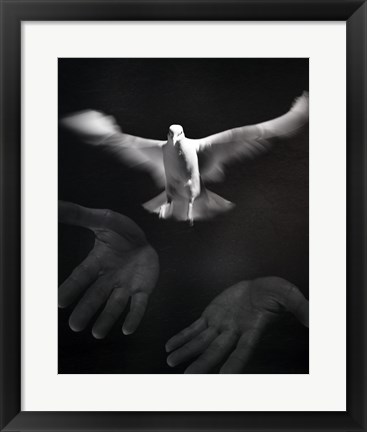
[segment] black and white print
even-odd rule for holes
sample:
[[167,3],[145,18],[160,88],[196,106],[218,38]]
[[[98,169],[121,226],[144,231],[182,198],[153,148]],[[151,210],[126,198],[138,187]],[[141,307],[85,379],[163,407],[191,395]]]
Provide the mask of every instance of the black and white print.
[[60,58],[58,62],[59,98],[59,310],[58,373],[140,374],[173,373],[244,373],[253,374],[308,373],[309,219],[308,183],[309,59],[241,58],[131,58],[117,59]]

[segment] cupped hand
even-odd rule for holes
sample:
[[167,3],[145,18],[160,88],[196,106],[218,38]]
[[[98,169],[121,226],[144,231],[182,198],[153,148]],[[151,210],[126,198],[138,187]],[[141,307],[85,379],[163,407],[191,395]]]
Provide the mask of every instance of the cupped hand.
[[302,324],[308,326],[308,302],[296,286],[281,278],[275,277],[266,277],[248,281],[243,281],[234,285],[227,289],[215,298],[204,311],[199,319],[169,340],[166,345],[166,351],[170,353],[166,362],[172,367],[196,358],[186,369],[184,373],[207,373],[221,365],[220,373],[240,373],[246,365],[261,335],[269,324],[273,322],[280,314],[286,311],[292,312]]
[[59,287],[58,302],[61,308],[69,306],[82,295],[82,297],[76,305],[69,319],[69,324],[72,330],[81,331],[85,328],[103,304],[106,304],[93,326],[92,333],[96,338],[104,338],[123,313],[131,297],[130,309],[122,328],[124,334],[131,334],[136,330],[144,315],[148,302],[149,297],[155,286],[159,272],[159,263],[157,254],[147,241],[143,232],[131,219],[110,210],[102,210],[90,209],[70,203],[59,202],[59,222],[81,226],[91,229],[95,235],[94,247],[86,258]]

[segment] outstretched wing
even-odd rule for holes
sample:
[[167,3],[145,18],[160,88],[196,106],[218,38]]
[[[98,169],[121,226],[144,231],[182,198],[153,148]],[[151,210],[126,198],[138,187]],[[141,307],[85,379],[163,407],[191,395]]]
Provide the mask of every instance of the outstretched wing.
[[308,92],[304,92],[301,96],[297,98],[288,112],[282,116],[266,122],[237,128],[218,133],[196,141],[196,147],[199,159],[201,176],[204,180],[211,181],[219,181],[223,179],[225,165],[237,159],[249,158],[253,158],[269,150],[271,146],[276,138],[287,138],[296,135],[300,130],[304,126],[308,123],[309,113],[309,101]]
[[123,133],[112,116],[108,116],[100,112],[91,110],[87,110],[68,115],[60,120],[60,124],[70,131],[79,136],[85,143],[105,149],[128,166],[134,168],[141,169],[150,173],[158,186],[164,187],[165,183],[165,174],[163,162],[162,146],[167,142],[152,139],[148,139],[134,136]]

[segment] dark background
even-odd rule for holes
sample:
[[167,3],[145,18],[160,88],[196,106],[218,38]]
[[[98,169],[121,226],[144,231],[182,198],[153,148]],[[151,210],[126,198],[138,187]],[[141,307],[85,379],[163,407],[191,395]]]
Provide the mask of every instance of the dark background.
[[[185,223],[162,221],[142,209],[140,205],[160,192],[147,175],[127,169],[120,163],[98,149],[86,146],[61,130],[59,136],[59,198],[93,208],[109,208],[131,217],[145,232],[150,242],[159,254],[161,267],[160,276],[142,324],[134,335],[124,336],[121,331],[124,315],[105,340],[95,340],[90,333],[92,324],[82,333],[73,333],[67,325],[72,307],[59,311],[59,373],[181,373],[187,365],[172,369],[166,365],[165,343],[173,335],[199,317],[202,311],[217,294],[240,280],[273,275],[285,278],[297,285],[308,299],[308,131],[296,138],[278,143],[270,153],[255,160],[231,165],[224,183],[207,185],[209,189],[237,204],[234,210],[212,221],[196,222],[192,228]],[[308,89],[308,59],[59,59],[59,116],[82,109],[95,109],[113,115],[125,133],[164,140],[170,123],[180,123],[184,128],[187,137],[198,138],[231,128],[260,122],[279,116],[289,109],[295,97]],[[308,331],[287,313],[264,335],[245,373],[308,373]],[[80,228],[59,225],[59,282],[63,281],[93,246],[93,233]]]

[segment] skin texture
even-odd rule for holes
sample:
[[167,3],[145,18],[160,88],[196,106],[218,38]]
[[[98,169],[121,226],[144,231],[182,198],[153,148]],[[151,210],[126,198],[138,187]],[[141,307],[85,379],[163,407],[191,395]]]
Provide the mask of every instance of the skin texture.
[[81,297],[70,316],[69,325],[73,331],[83,331],[103,304],[105,306],[93,326],[92,331],[93,336],[99,339],[105,337],[122,314],[131,298],[130,310],[124,322],[122,330],[125,335],[131,334],[136,330],[144,315],[148,302],[149,297],[155,286],[159,273],[159,263],[157,254],[148,243],[142,230],[130,219],[122,215],[109,210],[102,210],[90,209],[70,203],[59,201],[59,222],[84,227],[93,231],[95,235],[94,247],[86,258],[59,287],[58,299],[59,307],[67,307]]
[[296,286],[281,278],[275,277],[266,277],[248,281],[243,281],[232,286],[215,298],[204,311],[199,319],[169,340],[166,345],[166,351],[170,353],[166,362],[173,367],[179,364],[196,359],[186,368],[185,373],[207,373],[222,364],[220,373],[239,373],[243,371],[260,337],[267,327],[286,311],[293,313],[302,324],[308,326],[308,302]]

